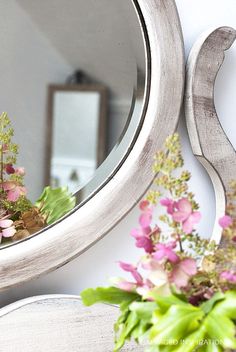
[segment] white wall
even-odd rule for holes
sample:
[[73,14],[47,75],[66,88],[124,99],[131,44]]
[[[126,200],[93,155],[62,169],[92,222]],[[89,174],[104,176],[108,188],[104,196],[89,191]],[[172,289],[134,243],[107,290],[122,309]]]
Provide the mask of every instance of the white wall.
[[[129,235],[129,230],[136,224],[138,212],[135,208],[128,216],[101,241],[77,259],[60,269],[36,280],[5,292],[0,295],[1,305],[12,302],[21,298],[39,294],[58,293],[66,293],[79,294],[80,290],[87,287],[106,284],[108,277],[121,274],[115,262],[120,259],[130,261],[136,258],[138,251],[134,249],[133,242]],[[177,0],[180,16],[182,22],[187,53],[198,36],[203,31],[213,26],[228,25],[236,27],[236,0]],[[216,86],[216,105],[223,125],[235,147],[236,147],[236,126],[235,122],[236,112],[236,46],[235,45],[226,56],[225,64],[219,75]],[[192,172],[193,176],[191,184],[193,188],[197,193],[203,214],[203,220],[199,228],[202,234],[210,234],[214,220],[214,196],[211,184],[205,172],[192,155],[187,136],[183,116],[178,130],[182,137],[186,165]]]
[[65,78],[74,70],[54,48],[47,39],[37,28],[23,9],[19,6],[15,0],[4,0],[0,2],[0,10],[1,16],[4,20],[0,24],[0,45],[1,49],[0,60],[0,111],[7,111],[12,121],[15,131],[15,136],[14,141],[20,145],[19,166],[24,166],[27,172],[26,177],[26,184],[30,192],[31,199],[36,200],[44,186],[44,176],[46,144],[45,141],[47,124],[46,123],[46,113],[47,85],[52,82],[60,83],[64,83]]

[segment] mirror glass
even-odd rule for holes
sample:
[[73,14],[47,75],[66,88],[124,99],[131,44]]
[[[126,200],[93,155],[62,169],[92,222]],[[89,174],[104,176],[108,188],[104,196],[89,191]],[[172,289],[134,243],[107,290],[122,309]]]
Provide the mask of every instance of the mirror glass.
[[81,203],[100,187],[109,176],[124,154],[130,141],[135,134],[141,118],[146,80],[146,67],[144,43],[138,16],[131,0],[69,0],[50,0],[44,1],[22,0],[1,0],[0,11],[2,17],[0,35],[1,52],[0,59],[0,105],[2,111],[7,111],[15,131],[14,140],[19,146],[18,166],[24,166],[26,171],[25,182],[29,199],[34,202],[47,184],[68,186],[77,196],[77,204]]

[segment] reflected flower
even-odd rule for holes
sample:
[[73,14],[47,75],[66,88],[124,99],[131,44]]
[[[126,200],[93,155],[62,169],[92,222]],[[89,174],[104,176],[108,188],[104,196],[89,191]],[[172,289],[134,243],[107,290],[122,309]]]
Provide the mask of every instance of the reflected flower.
[[7,191],[7,200],[10,201],[15,202],[20,198],[18,197],[22,196],[26,194],[26,188],[22,186],[19,186],[17,182],[13,181],[8,181],[3,183],[3,187],[4,191]]

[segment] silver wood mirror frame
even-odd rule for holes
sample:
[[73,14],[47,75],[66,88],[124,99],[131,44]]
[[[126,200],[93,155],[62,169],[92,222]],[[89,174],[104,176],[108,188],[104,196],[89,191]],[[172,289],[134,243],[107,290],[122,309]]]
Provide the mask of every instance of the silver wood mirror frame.
[[235,180],[236,164],[236,153],[221,125],[216,111],[214,99],[214,90],[216,78],[225,58],[225,51],[230,49],[236,38],[236,30],[230,27],[220,27],[206,32],[201,35],[192,48],[187,65],[185,100],[185,112],[188,131],[193,153],[206,170],[214,186],[216,203],[216,219],[211,240],[222,246],[228,245],[222,237],[222,229],[217,220],[225,214],[228,201],[227,195],[230,190],[230,181]]
[[117,166],[97,191],[93,193],[87,201],[74,209],[71,213],[47,229],[21,242],[2,249],[0,255],[0,288],[4,289],[26,281],[57,268],[71,260],[83,252],[99,240],[127,214],[145,192],[153,180],[152,167],[154,153],[162,147],[166,137],[174,132],[176,128],[182,103],[184,80],[184,54],[182,33],[177,10],[174,0],[132,0],[133,5],[139,19],[145,45],[146,57],[146,75],[145,100],[143,105],[141,122],[137,127],[134,139],[129,141],[124,155]]

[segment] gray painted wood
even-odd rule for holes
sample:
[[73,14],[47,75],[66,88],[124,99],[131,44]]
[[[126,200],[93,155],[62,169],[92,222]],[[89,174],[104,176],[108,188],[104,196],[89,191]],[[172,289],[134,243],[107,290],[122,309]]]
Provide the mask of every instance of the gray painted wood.
[[34,236],[16,244],[1,249],[0,258],[0,289],[7,288],[26,281],[57,268],[71,260],[82,253],[108,233],[130,210],[139,200],[145,192],[153,180],[152,166],[153,156],[157,150],[162,148],[166,137],[175,131],[182,103],[184,76],[184,58],[182,33],[177,11],[174,0],[131,0],[139,18],[146,49],[146,69],[147,79],[145,93],[145,102],[142,113],[143,119],[141,124],[137,126],[135,135],[128,138],[126,150],[119,163],[98,190],[92,194],[89,200],[66,217],[49,228]]
[[209,175],[214,185],[216,200],[216,221],[213,233],[212,239],[219,243],[221,242],[222,231],[218,224],[218,219],[225,214],[227,199],[226,191],[228,191],[230,181],[236,178],[236,156],[235,151],[220,124],[215,107],[214,100],[214,85],[217,74],[224,60],[225,55],[224,52],[230,48],[236,38],[236,32],[233,28],[225,27],[221,27],[203,34],[193,47],[188,60],[186,78],[185,108],[188,132],[194,154],[205,168]]
[[[84,307],[81,302],[79,297],[53,295],[29,298],[10,305],[0,310],[0,352],[100,352],[112,352],[114,344],[114,338],[113,325],[119,313],[119,308],[107,305],[96,305],[92,307]],[[143,348],[138,346],[133,342],[124,347],[123,351],[142,352]]]

